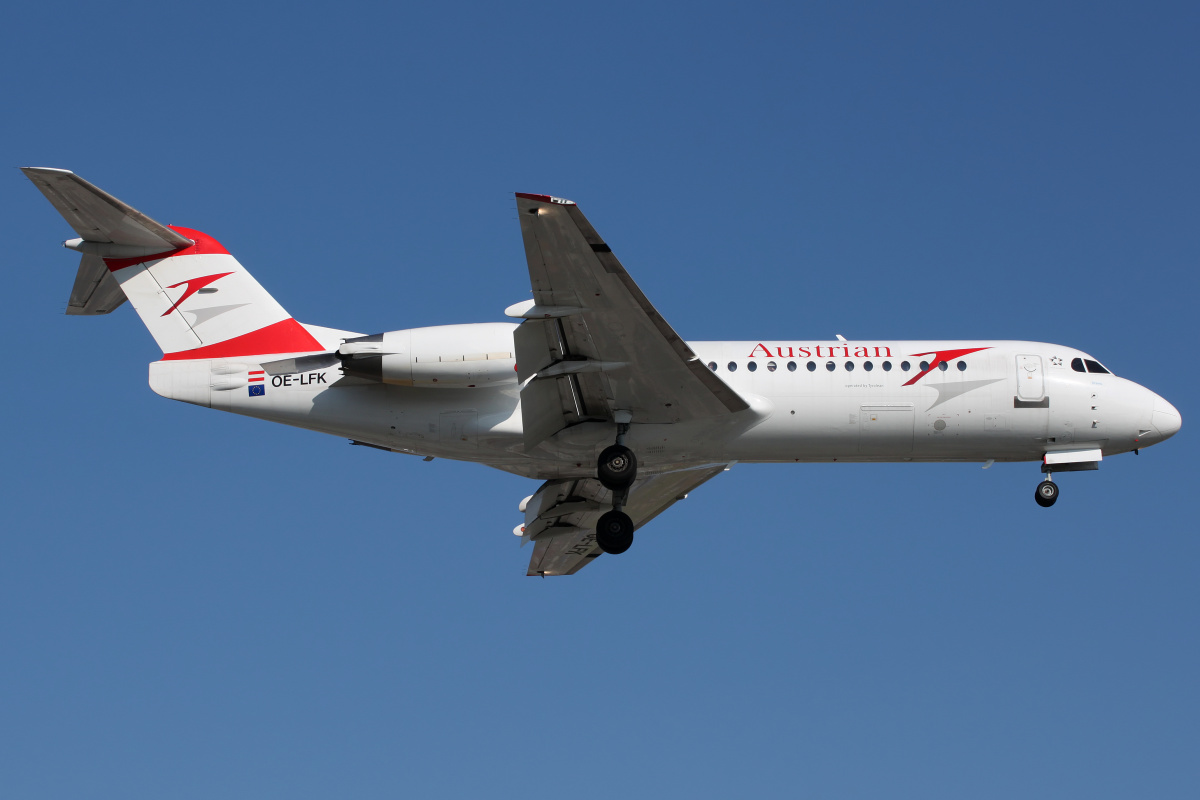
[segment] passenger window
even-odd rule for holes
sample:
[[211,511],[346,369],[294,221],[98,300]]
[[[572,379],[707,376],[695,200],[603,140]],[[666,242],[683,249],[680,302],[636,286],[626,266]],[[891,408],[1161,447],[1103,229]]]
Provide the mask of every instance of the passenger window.
[[885,372],[892,370],[892,363],[889,361],[883,361],[882,367]]
[[757,368],[757,363],[753,361],[749,362],[747,367],[749,371],[754,372]]
[[966,362],[961,360],[957,362],[957,369],[960,371],[965,371],[967,368]]
[[903,371],[909,371],[910,369],[910,363],[906,361],[902,361],[900,366]]
[[828,361],[826,365],[827,370],[831,372],[835,370],[836,366],[834,361]]
[[866,371],[870,371],[873,369],[873,365],[871,361],[866,361],[863,366]]
[[711,371],[717,371],[718,367],[718,365],[714,362],[709,362],[708,367],[709,367]]
[[767,369],[769,372],[773,372],[777,370],[777,365],[775,361],[771,361],[767,363]]
[[797,364],[793,361],[789,361],[787,365],[788,372],[794,372],[797,368]]
[[921,371],[925,371],[929,369],[929,363],[926,361],[921,361],[919,366],[920,366]]
[[816,371],[816,363],[810,360],[807,364],[807,370],[811,372]]
[[1077,372],[1084,373],[1087,371],[1082,358],[1077,357],[1072,359],[1071,366],[1072,370]]
[[735,372],[737,368],[737,363],[732,361],[728,363],[727,367],[730,372]]
[[854,362],[850,361],[845,362],[845,367],[847,372],[853,371],[855,367]]
[[940,361],[938,364],[938,368],[942,371],[946,371],[948,368],[948,363],[944,361]]
[[1087,370],[1089,373],[1112,374],[1098,362],[1097,362],[1088,358],[1085,362],[1087,366]]

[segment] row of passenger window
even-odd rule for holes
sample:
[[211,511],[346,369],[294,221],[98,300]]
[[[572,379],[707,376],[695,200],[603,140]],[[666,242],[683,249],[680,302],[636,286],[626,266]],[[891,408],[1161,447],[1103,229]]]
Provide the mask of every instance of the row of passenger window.
[[[768,361],[765,366],[766,370],[772,373],[778,369],[778,364],[774,361]],[[844,364],[844,369],[849,372],[855,369],[857,364],[853,361],[847,360]],[[831,373],[837,369],[837,363],[832,360],[826,362],[825,367]],[[868,372],[874,370],[874,363],[868,360],[862,363],[862,368]],[[787,361],[786,366],[787,370],[793,372],[797,370],[798,364],[794,361]],[[727,365],[727,370],[731,372],[738,371],[738,362],[730,361]],[[817,370],[817,362],[808,360],[806,367],[808,371],[813,372]],[[884,371],[891,371],[893,367],[892,361],[882,361],[881,366]],[[909,361],[902,361],[899,365],[900,369],[906,372],[912,368]],[[758,362],[751,361],[747,363],[747,370],[753,372],[758,369]],[[966,362],[959,360],[956,366],[959,371],[964,371],[968,368]],[[938,369],[945,371],[949,368],[948,362],[942,361],[937,364]],[[919,365],[921,371],[929,370],[929,362],[923,360]],[[718,371],[718,363],[709,361],[708,366],[714,372]]]
[[1084,359],[1077,357],[1072,359],[1071,364],[1072,370],[1082,373],[1086,372],[1088,373],[1111,374],[1109,371],[1096,361],[1089,359]]

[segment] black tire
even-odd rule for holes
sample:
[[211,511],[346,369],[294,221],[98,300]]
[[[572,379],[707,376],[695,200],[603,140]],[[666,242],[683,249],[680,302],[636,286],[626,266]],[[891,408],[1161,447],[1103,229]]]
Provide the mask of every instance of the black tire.
[[634,526],[632,521],[624,512],[614,510],[606,513],[598,519],[596,533],[596,541],[601,550],[608,554],[618,554],[623,553],[629,549],[633,542],[634,534]]
[[636,480],[637,462],[634,453],[628,448],[621,445],[611,445],[602,452],[598,460],[597,469],[597,476],[602,485],[611,490],[628,488]]
[[1058,500],[1059,490],[1056,484],[1048,480],[1040,483],[1035,490],[1035,501],[1042,507],[1050,507]]

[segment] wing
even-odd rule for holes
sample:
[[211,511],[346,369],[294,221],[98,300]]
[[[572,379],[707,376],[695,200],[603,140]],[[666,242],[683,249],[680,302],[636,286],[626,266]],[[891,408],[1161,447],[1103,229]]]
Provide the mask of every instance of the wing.
[[[562,499],[540,513],[532,524],[526,523],[525,536],[534,540],[536,545],[526,574],[530,576],[572,575],[602,555],[595,542],[595,524],[600,515],[610,508],[612,494],[595,479],[588,479],[552,481],[546,488],[556,489],[554,496]],[[631,502],[623,508],[639,530],[648,522],[699,486],[726,469],[728,465],[720,464],[691,470],[649,476],[635,481],[630,496]]]
[[635,423],[669,423],[724,414],[748,409],[746,402],[703,364],[653,306],[574,203],[542,195],[517,194],[517,204],[534,298],[505,312],[525,319],[514,335],[519,377],[524,385],[521,395],[526,448],[532,447],[566,427],[588,420],[613,421],[615,411],[628,411]]

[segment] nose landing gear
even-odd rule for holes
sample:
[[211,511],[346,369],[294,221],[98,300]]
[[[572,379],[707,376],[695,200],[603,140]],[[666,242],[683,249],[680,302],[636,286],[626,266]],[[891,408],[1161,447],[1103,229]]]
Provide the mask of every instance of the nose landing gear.
[[629,422],[619,422],[616,443],[603,450],[597,462],[597,476],[602,485],[611,491],[613,496],[612,510],[602,515],[597,522],[596,541],[602,551],[609,554],[619,554],[625,552],[633,544],[634,525],[630,517],[621,510],[627,502],[630,488],[636,479],[637,461],[633,452],[623,444],[624,438],[629,428]]
[[1049,507],[1053,505],[1058,498],[1059,492],[1057,485],[1053,482],[1049,473],[1047,473],[1047,479],[1039,483],[1035,491],[1035,500],[1040,507]]

